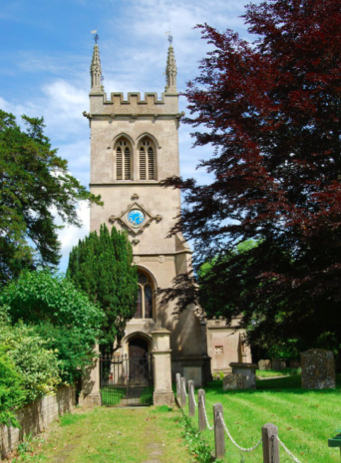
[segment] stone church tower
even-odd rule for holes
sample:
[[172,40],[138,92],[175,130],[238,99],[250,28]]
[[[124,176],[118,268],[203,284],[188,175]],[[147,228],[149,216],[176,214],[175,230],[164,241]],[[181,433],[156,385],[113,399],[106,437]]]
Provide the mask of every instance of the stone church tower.
[[91,67],[90,113],[83,113],[89,120],[91,131],[91,192],[102,197],[105,207],[92,206],[90,223],[91,231],[99,230],[101,222],[127,231],[133,247],[134,260],[139,272],[139,290],[137,310],[134,318],[127,324],[125,336],[122,343],[121,352],[129,355],[137,350],[152,351],[151,332],[157,328],[164,328],[170,331],[172,372],[178,372],[199,383],[209,367],[206,340],[206,325],[190,306],[179,318],[173,314],[174,305],[162,306],[154,292],[155,288],[169,288],[177,275],[185,272],[191,264],[191,250],[180,235],[166,238],[180,211],[180,191],[161,187],[160,181],[170,176],[179,175],[179,154],[178,131],[180,119],[176,79],[177,71],[173,46],[169,45],[166,72],[167,84],[164,92],[159,99],[156,93],[130,93],[125,101],[123,94],[114,92],[107,98],[101,82],[101,65],[98,45],[95,43]]
[[135,317],[128,323],[120,351],[128,356],[139,354],[144,355],[152,351],[152,331],[165,329],[170,332],[172,374],[179,372],[188,379],[194,379],[198,386],[212,374],[231,372],[230,362],[251,362],[251,348],[245,344],[245,330],[238,329],[236,319],[228,327],[224,320],[203,320],[191,306],[178,317],[173,314],[175,304],[161,305],[159,297],[155,295],[156,288],[170,288],[176,275],[187,272],[191,265],[191,250],[181,236],[177,235],[167,238],[170,230],[174,225],[181,206],[180,191],[160,186],[160,181],[170,176],[179,175],[179,154],[178,131],[180,119],[176,79],[177,71],[173,46],[169,45],[166,70],[167,85],[160,99],[156,93],[129,93],[126,101],[122,93],[113,92],[108,99],[103,87],[98,43],[94,47],[91,68],[90,112],[83,113],[89,120],[91,135],[91,192],[102,197],[105,207],[91,206],[90,231],[99,230],[102,223],[127,231],[133,247],[134,261],[138,268],[139,276],[138,302]]

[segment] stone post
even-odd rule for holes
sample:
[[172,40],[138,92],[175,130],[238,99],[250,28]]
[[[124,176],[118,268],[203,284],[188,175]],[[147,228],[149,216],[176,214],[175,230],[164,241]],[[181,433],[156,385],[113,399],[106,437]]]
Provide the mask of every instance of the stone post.
[[225,455],[225,432],[222,420],[223,418],[223,406],[220,402],[213,405],[214,425],[215,447],[215,458],[223,458]]
[[171,365],[170,333],[170,331],[163,329],[158,329],[151,332],[153,343],[153,364],[154,388],[153,401],[154,405],[163,405],[174,406],[174,394],[172,390]]
[[199,431],[205,431],[206,429],[206,423],[204,410],[205,402],[205,392],[203,389],[199,389],[198,394],[198,411],[199,427]]
[[177,401],[179,406],[181,406],[181,375],[180,373],[176,373],[176,395]]
[[195,416],[195,412],[194,393],[194,382],[191,380],[189,380],[188,383],[188,390],[189,408],[189,416]]
[[93,357],[92,364],[86,367],[82,376],[81,380],[82,388],[81,393],[79,399],[79,405],[86,408],[90,408],[96,406],[101,406],[100,381],[100,364],[99,349],[97,344],[93,351],[96,356]]
[[263,457],[263,463],[280,463],[279,452],[279,444],[277,439],[272,436],[278,436],[278,428],[274,424],[268,423],[262,427],[262,435]]
[[181,380],[181,407],[183,408],[185,407],[187,402],[186,397],[186,378],[182,377]]

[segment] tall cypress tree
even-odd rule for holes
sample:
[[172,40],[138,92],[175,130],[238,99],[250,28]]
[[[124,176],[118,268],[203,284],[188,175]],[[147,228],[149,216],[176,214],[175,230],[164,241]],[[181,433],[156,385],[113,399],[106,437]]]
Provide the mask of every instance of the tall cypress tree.
[[102,337],[100,341],[101,350],[113,350],[114,343],[119,346],[124,334],[126,322],[133,317],[136,310],[137,294],[138,288],[136,267],[132,265],[133,255],[131,246],[126,234],[113,227],[110,233],[106,225],[102,223],[99,234],[95,231],[91,233],[74,247],[70,253],[67,274],[78,288],[85,292],[93,303],[98,304],[104,311],[106,315],[102,328]]

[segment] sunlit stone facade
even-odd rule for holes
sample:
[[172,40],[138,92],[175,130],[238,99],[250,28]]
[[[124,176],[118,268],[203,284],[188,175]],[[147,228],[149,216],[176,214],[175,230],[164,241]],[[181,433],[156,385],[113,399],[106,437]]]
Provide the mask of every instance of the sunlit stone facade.
[[[161,97],[154,93],[129,93],[127,99],[120,93],[114,92],[107,96],[101,84],[101,65],[97,43],[94,48],[91,71],[90,112],[83,112],[89,121],[91,132],[91,192],[102,197],[105,207],[95,206],[91,207],[91,231],[99,229],[102,222],[127,231],[134,250],[134,261],[139,271],[139,293],[137,310],[134,318],[127,324],[125,336],[122,343],[121,352],[129,355],[144,350],[150,352],[152,348],[151,332],[156,329],[165,328],[171,332],[171,361],[173,374],[179,372],[185,375],[197,375],[198,381],[209,373],[210,365],[207,353],[207,334],[212,344],[216,338],[207,329],[207,322],[199,316],[194,307],[189,307],[178,317],[173,314],[175,304],[161,305],[159,296],[155,296],[154,289],[171,287],[176,276],[187,271],[191,263],[191,250],[180,234],[167,238],[169,231],[174,225],[181,206],[180,191],[161,187],[160,181],[170,176],[179,175],[179,151],[178,132],[180,119],[176,81],[176,66],[173,47],[169,46],[166,71],[167,86]],[[238,360],[238,345],[234,354],[232,346],[225,362],[223,370],[227,369],[229,362]],[[231,346],[239,342],[239,332],[231,345],[233,333],[227,331]],[[212,345],[208,348],[213,358],[219,350]],[[221,360],[218,352],[219,361],[214,363],[220,366]],[[225,346],[219,336],[219,343]]]

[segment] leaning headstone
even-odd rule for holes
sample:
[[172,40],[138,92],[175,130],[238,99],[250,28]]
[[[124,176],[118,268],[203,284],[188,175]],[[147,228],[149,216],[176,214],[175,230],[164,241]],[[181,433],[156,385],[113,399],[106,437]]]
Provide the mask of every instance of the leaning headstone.
[[301,353],[302,383],[302,388],[309,389],[316,389],[335,388],[335,365],[333,352],[322,349],[311,349]]
[[258,368],[260,371],[264,371],[271,370],[271,360],[267,359],[263,360],[263,359],[258,362]]
[[227,374],[223,379],[223,389],[224,391],[228,390],[245,389],[247,388],[247,379],[245,375],[239,374]]

